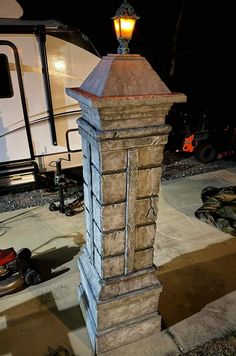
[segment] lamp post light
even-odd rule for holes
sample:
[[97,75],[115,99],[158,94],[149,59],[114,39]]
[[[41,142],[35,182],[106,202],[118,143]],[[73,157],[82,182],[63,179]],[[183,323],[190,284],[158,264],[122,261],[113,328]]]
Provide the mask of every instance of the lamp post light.
[[112,18],[114,22],[114,26],[116,34],[116,36],[120,45],[119,46],[117,50],[118,55],[119,54],[127,54],[129,53],[129,49],[128,44],[132,37],[136,22],[139,18],[136,14],[133,8],[127,1],[128,0],[124,0],[124,1],[121,5],[116,12],[115,16],[113,17]]

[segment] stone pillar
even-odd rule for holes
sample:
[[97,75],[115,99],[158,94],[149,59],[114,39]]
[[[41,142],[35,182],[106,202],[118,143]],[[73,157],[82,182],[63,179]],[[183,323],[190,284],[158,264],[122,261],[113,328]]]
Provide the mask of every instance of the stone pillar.
[[82,118],[78,120],[79,131],[82,137],[83,153],[83,163],[86,227],[86,245],[78,262],[81,279],[79,290],[79,300],[93,347],[99,353],[115,348],[160,331],[161,317],[158,311],[158,300],[162,288],[156,276],[156,268],[153,263],[153,246],[155,237],[158,209],[158,195],[161,175],[164,146],[167,142],[170,126],[165,125],[165,118],[173,103],[186,101],[186,97],[179,93],[171,93],[147,61],[139,55],[109,55],[104,57],[80,88],[67,88],[67,93],[78,101],[82,110]]

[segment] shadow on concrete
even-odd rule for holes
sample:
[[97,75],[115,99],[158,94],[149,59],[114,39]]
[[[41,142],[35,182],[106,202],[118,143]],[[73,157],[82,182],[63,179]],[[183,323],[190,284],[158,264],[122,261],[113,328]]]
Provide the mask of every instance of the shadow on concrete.
[[40,274],[42,278],[42,282],[49,280],[67,272],[71,269],[67,266],[65,264],[72,260],[77,255],[80,250],[80,246],[72,246],[74,247],[62,246],[64,247],[50,249],[31,258],[31,263],[32,267],[36,269]]
[[163,329],[169,327],[198,312],[207,304],[235,290],[236,290],[236,280],[234,271],[236,270],[236,239],[232,238],[225,241],[207,247],[207,248],[182,255],[161,266],[157,272],[158,277],[163,286],[163,290],[160,296],[159,310],[162,316],[163,325]]
[[13,356],[26,355],[43,355],[47,356],[56,355],[74,355],[75,348],[82,354],[90,355],[91,347],[87,333],[83,317],[79,306],[74,306],[60,311],[57,307],[52,293],[47,293],[43,295],[27,301],[5,310],[0,313],[0,355],[9,354]]

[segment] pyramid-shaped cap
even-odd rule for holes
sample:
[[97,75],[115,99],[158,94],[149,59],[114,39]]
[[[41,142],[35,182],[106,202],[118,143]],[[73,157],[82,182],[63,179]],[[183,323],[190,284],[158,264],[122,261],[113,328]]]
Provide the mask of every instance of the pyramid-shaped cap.
[[170,91],[145,58],[138,55],[119,55],[111,54],[103,57],[102,59],[82,84],[80,89],[99,97],[116,96],[125,96],[159,94],[169,94]]

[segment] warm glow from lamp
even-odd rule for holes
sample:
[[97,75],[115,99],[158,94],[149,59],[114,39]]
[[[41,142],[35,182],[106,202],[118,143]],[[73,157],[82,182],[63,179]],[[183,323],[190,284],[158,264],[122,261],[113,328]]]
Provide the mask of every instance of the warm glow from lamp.
[[135,19],[127,18],[121,18],[117,19],[114,19],[114,23],[117,39],[122,38],[128,40],[129,40],[133,37],[132,36],[136,21]]
[[135,14],[134,10],[131,5],[126,1],[128,0],[124,0],[124,1],[118,10],[113,18],[115,31],[116,32],[116,36],[120,44],[117,51],[120,54],[124,54],[129,53],[128,43],[132,38],[132,36],[136,22],[136,21],[139,17]]

